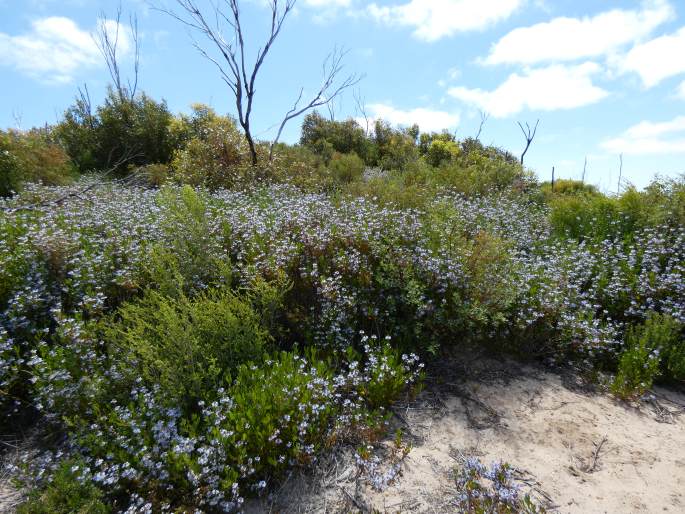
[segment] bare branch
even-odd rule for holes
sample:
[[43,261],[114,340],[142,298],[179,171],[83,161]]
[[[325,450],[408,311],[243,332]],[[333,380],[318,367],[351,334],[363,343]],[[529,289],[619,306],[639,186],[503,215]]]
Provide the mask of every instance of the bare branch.
[[140,58],[140,42],[138,28],[138,22],[137,15],[134,14],[130,16],[129,21],[131,33],[134,45],[134,79],[133,84],[128,80],[130,98],[134,98],[137,92],[139,72]]
[[481,118],[478,130],[475,136],[475,140],[479,140],[484,125],[487,121],[488,120],[490,115],[486,111],[480,110],[480,118]]
[[14,109],[12,109],[12,115],[16,130],[21,130],[22,126],[23,119],[23,115],[22,111],[18,111]]
[[342,60],[348,52],[343,49],[334,48],[332,52],[328,54],[322,65],[323,77],[321,85],[318,91],[312,98],[309,103],[298,109],[299,102],[303,92],[301,91],[297,101],[289,111],[285,115],[280,125],[276,135],[270,146],[269,160],[272,160],[274,149],[279,140],[283,130],[288,121],[299,116],[305,112],[320,106],[327,105],[340,95],[346,89],[354,86],[360,82],[362,78],[354,74],[345,77],[336,87],[335,84],[338,76],[343,69]]
[[622,177],[623,161],[623,156],[622,152],[619,156],[620,165],[619,168],[619,174],[617,190],[617,195],[620,194],[621,182]]
[[361,96],[361,92],[358,89],[353,91],[353,95],[355,102],[355,110],[364,118],[365,124],[365,135],[368,136],[369,134],[369,118],[367,114],[366,109],[365,99]]
[[133,82],[127,79],[127,87],[123,83],[118,53],[119,45],[119,33],[121,26],[122,7],[120,2],[116,12],[114,33],[109,32],[108,19],[104,11],[99,14],[96,32],[91,35],[105,61],[116,92],[120,100],[133,99],[137,91],[140,60],[140,42],[137,16],[131,15],[129,19],[130,29],[134,47],[134,57]]
[[331,101],[326,105],[329,115],[330,122],[331,121],[335,121],[335,110],[336,112],[335,103],[335,99],[331,99]]
[[526,145],[521,155],[520,160],[521,165],[523,166],[524,158],[536,134],[539,122],[539,118],[535,124],[534,129],[533,127],[532,131],[527,121],[526,124],[525,130],[521,122],[517,122],[526,140]]

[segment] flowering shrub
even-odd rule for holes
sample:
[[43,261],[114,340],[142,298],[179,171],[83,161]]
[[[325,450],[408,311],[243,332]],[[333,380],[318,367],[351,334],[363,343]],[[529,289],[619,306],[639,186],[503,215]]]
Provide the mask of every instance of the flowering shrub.
[[[168,184],[158,191],[114,184],[86,189],[83,183],[61,187],[30,185],[19,195],[0,201],[0,406],[5,424],[38,417],[64,436],[63,455],[53,459],[58,465],[66,457],[84,462],[79,477],[96,482],[106,504],[119,509],[236,509],[245,495],[260,493],[276,482],[287,467],[310,463],[318,453],[343,438],[363,445],[383,418],[383,408],[420,379],[419,357],[461,345],[486,345],[618,373],[626,389],[648,381],[635,371],[647,364],[650,377],[657,368],[665,378],[683,380],[682,326],[685,322],[685,229],[670,214],[662,225],[643,222],[595,238],[569,237],[553,227],[549,208],[524,195],[500,191],[468,197],[443,189],[437,197],[424,196],[418,208],[404,209],[370,199],[303,192],[285,184],[213,192]],[[480,159],[478,149],[460,154],[456,160]],[[49,479],[59,468],[49,467],[42,474]]]
[[[93,482],[118,505],[135,507],[142,500],[158,508],[161,497],[172,506],[192,505],[223,511],[233,511],[242,503],[244,494],[260,493],[288,467],[310,463],[319,451],[329,446],[356,426],[362,430],[370,420],[367,413],[369,390],[386,390],[386,401],[395,400],[401,391],[385,383],[397,379],[408,385],[417,381],[419,366],[415,356],[392,360],[392,366],[378,354],[391,355],[385,344],[365,357],[366,362],[350,361],[339,374],[323,360],[303,358],[293,353],[281,353],[260,364],[241,365],[227,387],[205,390],[206,400],[199,400],[194,411],[173,407],[166,390],[158,386],[147,387],[143,378],[135,379],[124,396],[122,384],[110,385],[124,375],[114,366],[100,370],[96,364],[78,379],[79,385],[69,391],[67,382],[56,383],[46,379],[37,382],[57,396],[71,394],[71,400],[79,400],[79,393],[110,387],[107,397],[89,396],[97,401],[89,408],[54,402],[49,405],[51,412],[64,422],[71,439],[68,452],[80,460],[79,473],[81,483]],[[61,470],[59,459],[49,457],[50,469]],[[47,370],[37,363],[38,374]],[[71,371],[65,368],[61,373],[65,375]],[[45,471],[36,470],[39,478]],[[50,375],[60,372],[51,368]]]

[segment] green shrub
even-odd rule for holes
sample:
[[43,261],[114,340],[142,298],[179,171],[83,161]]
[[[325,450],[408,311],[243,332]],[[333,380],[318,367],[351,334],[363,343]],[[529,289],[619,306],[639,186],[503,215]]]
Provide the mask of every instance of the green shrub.
[[17,514],[105,514],[112,512],[111,508],[103,503],[104,496],[101,490],[94,485],[88,476],[82,477],[83,463],[80,461],[68,460],[63,462],[52,476],[51,481],[32,491],[27,501],[17,507]]
[[174,125],[172,129],[178,138],[187,142],[174,155],[172,163],[174,178],[181,183],[197,186],[202,185],[209,188],[231,187],[243,185],[251,179],[247,144],[243,135],[232,118],[218,115],[209,107],[194,104],[192,116],[183,116]]
[[634,233],[647,227],[665,225],[682,226],[685,221],[685,180],[681,178],[670,180],[658,179],[654,181],[643,191],[639,191],[633,187],[629,187],[619,196],[608,197],[600,193],[592,186],[585,185],[577,181],[557,181],[553,194],[549,183],[542,184],[541,189],[551,209],[550,219],[554,232],[558,237],[597,241],[607,238],[631,238]]
[[682,335],[682,326],[670,316],[652,313],[643,324],[630,327],[626,334],[625,344],[626,348],[620,356],[617,375],[612,385],[612,391],[620,397],[640,396],[651,387],[655,379],[662,374],[677,380],[685,380],[685,342]]
[[508,151],[491,145],[487,146],[484,145],[477,139],[469,137],[461,141],[460,144],[463,154],[467,156],[474,154],[483,156],[494,161],[502,161],[508,164],[520,165],[519,158]]
[[649,213],[649,223],[656,226],[664,223],[673,226],[685,226],[685,174],[681,174],[679,177],[670,179],[657,177],[647,186],[642,194],[644,198],[645,205],[650,206]]
[[139,179],[139,183],[150,186],[156,187],[160,187],[168,181],[171,175],[171,170],[168,165],[156,163],[142,166],[135,169],[134,173],[135,177]]
[[430,133],[421,133],[419,137],[418,148],[419,154],[423,156],[428,153],[433,142],[438,141],[445,143],[456,143],[456,139],[454,135],[445,130],[439,133],[434,132]]
[[[403,392],[407,391],[408,386],[422,380],[423,374],[412,376],[412,370],[418,363],[418,357],[414,354],[401,356],[399,351],[391,347],[388,336],[385,341],[379,341],[374,335],[370,338],[364,335],[361,342],[364,346],[364,354],[367,358],[362,373],[366,379],[358,385],[357,390],[359,395],[371,409],[381,409],[391,404],[398,399]],[[347,350],[347,363],[360,362],[361,356],[350,347]]]
[[[122,97],[110,87],[104,103],[93,112],[88,102],[79,100],[65,112],[64,118],[55,128],[56,136],[81,172],[107,169],[124,158],[130,158],[126,163],[139,166],[156,163],[170,163],[176,142],[172,137],[170,127],[173,117],[164,101],[157,102],[143,93],[132,99]],[[125,172],[125,167],[119,171]]]
[[[235,370],[234,379],[218,389],[205,389],[203,398],[195,398],[195,408],[185,413],[169,396],[169,390],[160,384],[148,389],[141,379],[130,385],[129,393],[119,397],[101,398],[92,410],[83,409],[67,417],[70,434],[90,466],[93,481],[106,489],[110,498],[129,496],[144,502],[150,501],[156,510],[164,501],[180,511],[215,500],[242,503],[242,496],[261,492],[292,466],[309,464],[322,449],[328,448],[339,440],[358,439],[379,431],[381,415],[369,411],[372,402],[380,402],[376,407],[383,407],[418,382],[421,367],[415,355],[397,355],[384,340],[381,344],[371,343],[361,357],[352,351],[324,360],[310,350],[305,358],[293,352],[279,352],[257,364],[242,364]],[[109,369],[98,380],[121,380],[121,375]],[[94,380],[91,373],[81,380]],[[122,355],[113,350],[112,355],[119,359]]]
[[435,139],[430,144],[425,155],[426,161],[432,166],[437,167],[446,162],[452,161],[454,159],[459,155],[460,151],[459,145],[452,141],[444,141]]
[[341,184],[346,184],[361,179],[364,172],[365,166],[364,161],[354,153],[343,154],[335,152],[333,155],[328,165],[328,167],[333,176],[336,183]]
[[265,170],[264,174],[273,182],[291,184],[303,191],[312,192],[330,191],[334,184],[334,180],[324,162],[329,162],[334,150],[325,158],[307,146],[299,145],[288,145],[280,143],[275,147],[272,162],[264,161]]
[[368,164],[380,167],[385,170],[403,170],[410,164],[414,162],[418,159],[418,149],[416,143],[416,139],[418,135],[418,127],[414,126],[406,129],[395,129],[382,120],[377,120],[374,125],[373,140],[377,148],[378,156],[378,160]]
[[231,277],[231,264],[227,254],[220,251],[222,240],[216,237],[210,237],[218,228],[210,226],[208,197],[188,186],[181,188],[163,188],[157,195],[157,202],[161,210],[160,222],[163,238],[161,242],[152,246],[150,253],[144,279],[154,288],[169,296],[175,295],[181,292],[191,293],[202,290],[211,285],[229,284]]
[[363,129],[352,119],[341,121],[328,120],[315,111],[306,115],[303,121],[301,132],[300,144],[314,151],[328,162],[335,152],[342,154],[356,153],[365,163],[370,164],[374,161],[376,149],[366,136]]
[[52,133],[47,130],[34,129],[26,132],[11,130],[7,132],[0,131],[0,196],[9,196],[12,191],[19,192],[23,183],[40,183],[46,185],[63,185],[69,183],[74,177],[74,170],[71,160],[61,147],[55,143]]
[[558,237],[580,240],[586,239],[595,240],[600,240],[617,235],[620,231],[620,213],[615,201],[602,195],[592,196],[566,195],[568,196],[555,196],[550,202],[550,220],[553,231]]
[[172,402],[189,406],[206,397],[206,392],[218,389],[237,366],[245,362],[260,359],[269,342],[269,335],[260,323],[260,319],[249,302],[228,291],[213,290],[191,299],[181,296],[177,298],[169,298],[151,290],[139,301],[125,304],[118,310],[116,318],[107,323],[104,329],[104,336],[116,353],[126,357],[131,364],[133,376],[141,376],[147,385],[158,384]]
[[542,192],[548,200],[557,195],[596,196],[602,195],[595,186],[577,180],[565,179],[559,179],[554,182],[554,186],[552,189],[552,184],[549,182],[545,182],[540,185],[540,188]]
[[18,161],[12,150],[12,142],[9,134],[0,130],[0,197],[7,197],[18,191],[21,183],[21,176]]

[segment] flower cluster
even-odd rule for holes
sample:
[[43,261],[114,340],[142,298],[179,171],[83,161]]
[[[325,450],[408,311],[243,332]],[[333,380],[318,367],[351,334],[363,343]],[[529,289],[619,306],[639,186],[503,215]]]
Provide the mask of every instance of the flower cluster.
[[515,478],[516,469],[510,465],[501,461],[494,462],[488,467],[475,458],[469,457],[464,462],[462,467],[457,471],[456,478],[457,497],[455,503],[460,512],[523,512],[540,513],[545,511],[540,507],[535,505],[527,494],[522,493],[520,484],[516,483]]

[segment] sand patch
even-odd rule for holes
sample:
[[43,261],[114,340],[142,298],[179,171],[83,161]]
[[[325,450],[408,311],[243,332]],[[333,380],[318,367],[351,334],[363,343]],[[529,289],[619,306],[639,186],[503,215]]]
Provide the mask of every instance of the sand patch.
[[[542,368],[486,360],[454,366],[454,373],[441,373],[441,379],[429,380],[427,388],[412,403],[395,405],[392,425],[403,429],[413,448],[403,460],[401,474],[386,490],[379,492],[358,472],[352,447],[322,460],[313,474],[294,474],[271,499],[249,503],[248,512],[339,512],[360,511],[440,513],[454,510],[454,470],[464,456],[476,456],[486,463],[501,459],[518,468],[520,483],[534,498],[554,513],[580,513],[684,512],[685,505],[685,394],[656,389],[654,399],[633,405],[617,401],[608,395],[587,389],[573,375],[553,373]],[[390,436],[376,451],[381,454],[393,445]]]

